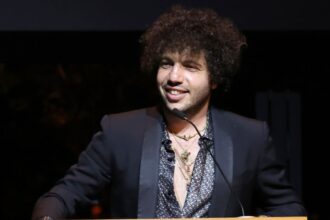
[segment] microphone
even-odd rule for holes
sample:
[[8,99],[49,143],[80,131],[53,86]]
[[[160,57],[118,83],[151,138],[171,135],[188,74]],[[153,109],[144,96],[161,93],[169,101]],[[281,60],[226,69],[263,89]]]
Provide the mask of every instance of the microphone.
[[224,179],[226,183],[232,194],[233,194],[241,209],[242,216],[243,216],[244,218],[245,214],[244,208],[241,201],[238,196],[233,189],[227,178],[221,168],[212,152],[211,152],[209,148],[204,141],[204,140],[198,129],[194,123],[188,119],[187,115],[183,112],[175,108],[173,110],[172,108],[172,113],[179,118],[185,121],[186,121],[193,126],[199,136],[203,142],[204,144],[204,148],[206,148],[206,149],[211,156],[216,166],[220,172]]

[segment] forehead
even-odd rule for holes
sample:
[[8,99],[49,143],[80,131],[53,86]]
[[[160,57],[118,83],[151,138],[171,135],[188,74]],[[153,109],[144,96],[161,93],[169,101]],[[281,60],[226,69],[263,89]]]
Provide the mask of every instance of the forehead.
[[205,56],[203,52],[202,51],[196,52],[189,50],[185,50],[181,52],[177,51],[167,51],[163,53],[161,57],[163,58],[167,58],[172,60],[181,62],[189,60],[190,61],[196,62],[202,64],[206,64]]

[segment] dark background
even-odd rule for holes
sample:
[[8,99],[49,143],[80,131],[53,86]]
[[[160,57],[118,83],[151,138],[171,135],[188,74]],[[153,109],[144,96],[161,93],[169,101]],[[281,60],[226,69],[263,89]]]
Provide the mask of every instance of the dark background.
[[[151,105],[157,101],[152,82],[139,71],[139,61],[140,47],[138,41],[143,29],[164,9],[176,1],[163,1],[159,3],[144,1],[94,1],[21,1],[1,2],[0,11],[0,119],[1,166],[2,170],[1,183],[1,219],[29,219],[36,199],[54,184],[76,160],[78,155],[87,145],[93,133],[97,132],[99,122],[103,114],[124,111]],[[266,3],[261,1],[205,1],[201,4],[196,1],[179,1],[184,4],[210,6],[224,15],[231,17],[247,37],[249,48],[244,53],[241,69],[235,80],[231,91],[225,96],[218,97],[216,104],[226,109],[251,117],[256,117],[255,97],[258,92],[294,92],[301,96],[302,162],[302,196],[311,219],[325,219],[325,206],[328,192],[326,147],[328,147],[328,110],[327,103],[329,99],[327,76],[330,72],[329,56],[330,46],[330,17],[327,11],[329,4],[325,1],[293,1],[282,3],[278,1],[270,1]]]
[[2,0],[0,4],[0,30],[45,30],[49,31],[58,30],[78,31],[85,30],[143,30],[162,12],[173,4],[182,4],[192,6],[210,7],[218,11],[221,15],[230,17],[241,29],[253,30],[330,30],[329,0],[251,0],[247,1],[241,0],[172,0],[164,0],[160,1],[148,0],[131,1],[129,0],[68,0],[31,0],[27,1],[19,0]]

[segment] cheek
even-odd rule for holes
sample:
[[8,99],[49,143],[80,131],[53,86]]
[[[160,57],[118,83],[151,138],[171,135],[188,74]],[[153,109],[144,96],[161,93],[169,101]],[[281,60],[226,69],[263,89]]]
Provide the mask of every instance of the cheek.
[[162,84],[165,79],[166,75],[164,72],[165,71],[158,70],[156,80],[157,80],[157,84]]
[[210,83],[207,77],[203,76],[199,77],[198,77],[190,79],[190,84],[193,85],[194,88],[201,90],[210,89],[212,85]]

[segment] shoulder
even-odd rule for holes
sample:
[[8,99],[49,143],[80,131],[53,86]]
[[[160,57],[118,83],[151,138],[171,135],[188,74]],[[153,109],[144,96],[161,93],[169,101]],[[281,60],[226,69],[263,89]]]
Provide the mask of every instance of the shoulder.
[[158,111],[156,107],[149,107],[147,108],[137,109],[124,112],[116,113],[112,114],[108,114],[104,115],[101,121],[101,124],[106,124],[110,122],[110,121],[113,123],[122,123],[127,122],[136,123],[140,121],[143,121],[152,116],[157,117],[157,115],[159,115]]
[[110,132],[114,134],[122,133],[122,132],[126,133],[133,132],[138,133],[143,131],[144,129],[152,120],[161,121],[161,115],[156,106],[151,107],[133,110],[125,112],[104,115],[101,121],[101,127],[103,131],[107,133]]
[[264,126],[262,125],[266,123],[263,121],[261,121],[254,118],[248,117],[229,111],[214,108],[211,109],[212,115],[214,120],[221,121],[221,123],[223,123],[229,126],[229,125],[234,126],[249,126],[247,127],[254,126]]
[[213,124],[217,127],[222,129],[225,131],[230,134],[238,134],[242,135],[243,138],[245,136],[250,137],[254,137],[258,136],[264,138],[268,136],[268,126],[266,122],[262,121],[252,118],[237,114],[233,112],[223,110],[214,108],[211,108]]

